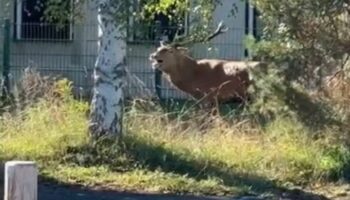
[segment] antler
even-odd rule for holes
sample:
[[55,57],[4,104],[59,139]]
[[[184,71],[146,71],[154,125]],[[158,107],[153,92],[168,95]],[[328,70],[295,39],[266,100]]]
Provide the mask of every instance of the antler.
[[179,37],[177,32],[174,38],[174,41],[169,45],[174,47],[183,46],[190,43],[196,43],[207,42],[211,40],[219,35],[228,31],[228,29],[223,23],[223,21],[221,21],[218,25],[214,33],[210,34],[209,36],[205,38],[201,38],[196,40],[196,38],[192,38],[192,39],[186,41],[178,42],[180,40],[186,37],[184,36]]
[[217,36],[228,31],[228,27],[225,27],[224,23],[223,25],[223,21],[221,21],[218,26],[215,32],[207,37],[205,40],[205,41],[209,41],[216,37]]

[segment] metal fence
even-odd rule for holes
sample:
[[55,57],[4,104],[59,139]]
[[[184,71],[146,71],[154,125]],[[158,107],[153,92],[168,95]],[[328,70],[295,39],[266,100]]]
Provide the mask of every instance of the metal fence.
[[[0,21],[1,26],[0,41],[0,65],[3,73],[9,67],[9,82],[13,85],[20,79],[21,75],[26,67],[35,67],[42,75],[58,76],[67,78],[73,82],[74,88],[74,92],[81,95],[89,95],[92,87],[92,76],[93,69],[97,55],[97,48],[98,30],[96,24],[78,24],[61,27],[54,25],[32,24],[17,24],[10,22]],[[149,54],[155,50],[157,46],[157,30],[154,26],[140,29],[128,28],[128,35],[127,64],[127,82],[125,91],[127,96],[132,97],[156,96],[156,85],[158,85],[158,94],[163,98],[186,98],[186,95],[173,88],[166,80],[162,79],[157,81],[157,77],[148,60]],[[232,28],[226,33],[214,39],[210,45],[196,44],[191,48],[191,55],[196,58],[211,58],[234,59],[239,60],[245,57],[245,51],[243,42],[246,32],[245,27]],[[169,34],[173,34],[172,27],[165,28]]]

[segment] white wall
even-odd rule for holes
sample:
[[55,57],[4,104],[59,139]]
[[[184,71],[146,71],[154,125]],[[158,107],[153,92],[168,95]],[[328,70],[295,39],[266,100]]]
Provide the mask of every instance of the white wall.
[[[234,60],[239,60],[244,58],[244,48],[243,41],[245,34],[245,2],[243,1],[222,0],[222,5],[218,6],[214,14],[214,25],[217,26],[221,20],[230,29],[225,33],[220,35],[215,38],[210,42],[210,46],[199,44],[195,45],[193,50],[195,57],[202,58],[202,57],[213,58],[229,59]],[[235,3],[238,8],[235,16],[230,15],[233,8],[233,3]],[[209,47],[212,47],[209,52],[208,49]]]

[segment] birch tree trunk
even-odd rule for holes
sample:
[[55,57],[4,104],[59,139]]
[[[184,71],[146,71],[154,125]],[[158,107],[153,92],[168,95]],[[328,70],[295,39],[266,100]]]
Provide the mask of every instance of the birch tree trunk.
[[95,64],[94,75],[94,81],[93,96],[91,104],[89,131],[91,136],[95,139],[102,137],[106,137],[116,139],[120,137],[122,133],[123,105],[124,98],[123,87],[125,76],[126,40],[125,39],[123,21],[116,19],[116,13],[121,12],[121,6],[123,1],[107,0],[95,0],[98,10],[99,33],[98,56]]

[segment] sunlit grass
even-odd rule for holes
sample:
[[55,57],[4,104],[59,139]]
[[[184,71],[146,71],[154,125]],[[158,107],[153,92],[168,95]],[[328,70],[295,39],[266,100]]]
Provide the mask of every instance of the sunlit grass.
[[60,105],[56,105],[51,102],[42,101],[34,107],[29,108],[19,115],[14,116],[6,115],[1,118],[0,125],[1,129],[0,138],[0,150],[2,159],[9,159],[18,157],[24,159],[32,159],[39,160],[43,162],[47,160],[56,160],[65,154],[66,149],[71,146],[79,146],[87,142],[86,132],[87,124],[84,113],[87,107],[87,103],[78,102],[73,100],[69,100]]
[[158,170],[152,171],[141,169],[136,169],[124,172],[116,172],[111,170],[105,166],[88,167],[70,166],[63,165],[56,168],[45,169],[44,173],[46,177],[57,179],[64,182],[68,182],[74,184],[81,184],[85,186],[99,186],[105,188],[116,188],[119,190],[138,191],[157,192],[168,193],[166,192],[179,193],[206,194],[215,194],[219,195],[230,194],[242,194],[250,189],[242,187],[241,188],[226,186],[222,184],[220,180],[215,179],[215,177],[202,180],[197,180],[187,176],[169,172],[169,174]]

